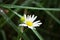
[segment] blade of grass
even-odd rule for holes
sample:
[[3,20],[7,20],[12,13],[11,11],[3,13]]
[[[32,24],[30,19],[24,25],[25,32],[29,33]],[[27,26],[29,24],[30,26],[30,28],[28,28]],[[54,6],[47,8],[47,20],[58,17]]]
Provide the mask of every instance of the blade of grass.
[[2,36],[3,36],[3,40],[8,40],[6,39],[6,35],[4,31],[4,30],[1,30]]
[[23,35],[22,34],[18,28],[17,30],[17,27],[8,17],[3,11],[4,10],[0,10],[0,13],[4,18],[11,26],[17,33],[20,33],[19,36]]
[[[0,26],[2,29],[3,25],[7,22],[5,20]],[[17,1],[18,0],[13,0],[15,1],[11,4],[15,4]],[[15,15],[12,13],[10,17],[11,18]]]
[[12,27],[12,29],[13,27],[15,31],[16,30],[18,32],[17,26],[13,23],[10,19],[3,11],[4,10],[0,10],[0,13],[4,18]]
[[10,9],[9,9],[12,13],[16,14],[19,18],[23,16],[14,11]]
[[22,33],[21,31],[22,35],[20,38],[19,34],[20,36],[20,33],[18,33],[17,40],[23,39],[22,38],[22,36],[24,40],[30,40],[29,37],[27,37],[26,33]]
[[40,10],[45,10],[56,11],[60,11],[60,8],[46,8],[42,7],[40,8],[34,7],[22,6],[15,5],[5,4],[0,4],[1,7],[10,8],[18,8],[29,9]]
[[[29,37],[27,37],[26,33],[23,33],[24,37],[23,38],[24,40],[30,40]],[[26,38],[27,38],[28,39],[26,39]]]
[[[47,14],[53,18],[58,24],[60,24],[60,20],[53,15],[51,14],[52,13],[47,10],[44,10]],[[40,3],[34,2],[38,7],[44,8]]]
[[44,40],[40,34],[38,33],[36,29],[32,29],[32,30],[39,39],[40,40]]
[[[28,0],[24,1],[21,5],[22,6],[26,6],[32,3],[34,1],[32,0]],[[15,11],[18,11],[22,8],[16,8]]]
[[[7,21],[4,21],[0,26],[1,27],[3,27],[4,23],[5,25]],[[15,14],[12,13],[10,17],[9,16],[10,20]]]

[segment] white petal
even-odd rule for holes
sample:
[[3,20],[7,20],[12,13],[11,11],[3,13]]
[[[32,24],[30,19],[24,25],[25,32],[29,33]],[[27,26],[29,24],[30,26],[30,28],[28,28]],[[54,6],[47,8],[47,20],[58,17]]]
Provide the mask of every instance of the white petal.
[[31,15],[28,15],[26,19],[28,20],[25,21],[32,21]]
[[37,24],[32,25],[35,27],[40,26]]
[[33,23],[35,24],[40,22],[40,20],[39,20],[35,22]]
[[28,26],[25,24],[19,24],[19,26]]
[[35,27],[39,26],[43,23],[36,23],[32,25]]
[[31,15],[29,15],[30,17],[31,19]]
[[24,14],[25,19],[26,21],[26,14]]
[[28,14],[26,19],[29,20],[31,18]]
[[32,15],[32,18],[34,18],[34,15]]
[[31,14],[29,17],[29,21],[31,21],[32,17],[31,19]]
[[32,21],[36,21],[34,20],[38,17],[36,16],[35,16]]
[[31,15],[27,15],[27,18],[31,18]]

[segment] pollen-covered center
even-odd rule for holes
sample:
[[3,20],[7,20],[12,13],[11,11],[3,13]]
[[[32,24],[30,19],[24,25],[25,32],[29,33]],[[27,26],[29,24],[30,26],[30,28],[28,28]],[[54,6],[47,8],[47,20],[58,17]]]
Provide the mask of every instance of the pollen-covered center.
[[26,23],[28,26],[32,26],[33,24],[34,23],[30,21],[26,21]]

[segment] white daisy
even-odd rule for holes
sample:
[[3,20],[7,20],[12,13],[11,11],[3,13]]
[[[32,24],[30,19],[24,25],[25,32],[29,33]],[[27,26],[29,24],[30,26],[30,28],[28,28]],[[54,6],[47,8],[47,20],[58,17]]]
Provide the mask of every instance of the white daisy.
[[31,29],[35,29],[34,28],[41,25],[42,23],[39,21],[41,20],[35,21],[37,17],[38,16],[32,15],[33,16],[29,15],[26,16],[26,14],[24,14],[24,19],[23,17],[21,18],[25,20],[24,21],[21,25],[20,23],[19,26],[26,26]]

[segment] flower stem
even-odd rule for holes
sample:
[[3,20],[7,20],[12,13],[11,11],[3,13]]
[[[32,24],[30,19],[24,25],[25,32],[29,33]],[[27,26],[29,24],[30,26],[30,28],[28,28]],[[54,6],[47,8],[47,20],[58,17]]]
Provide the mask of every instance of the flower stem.
[[32,29],[32,30],[39,39],[39,40],[43,40],[42,36],[35,30],[37,29]]

